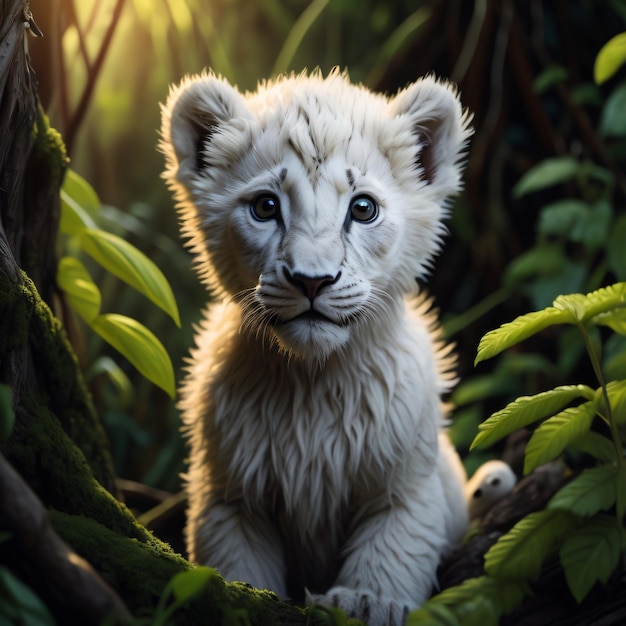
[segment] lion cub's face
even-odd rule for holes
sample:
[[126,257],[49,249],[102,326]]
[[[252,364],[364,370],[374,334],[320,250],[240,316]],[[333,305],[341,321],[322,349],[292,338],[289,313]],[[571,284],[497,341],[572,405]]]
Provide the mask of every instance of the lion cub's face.
[[414,291],[416,278],[423,275],[439,245],[446,197],[458,190],[460,173],[458,162],[469,132],[454,90],[429,78],[416,82],[391,100],[350,84],[345,76],[335,73],[324,80],[319,75],[291,77],[261,86],[256,93],[243,96],[219,77],[205,76],[187,80],[173,91],[164,110],[162,146],[167,156],[166,176],[181,202],[184,232],[190,239],[208,285],[241,303],[245,328],[255,333],[272,335],[288,353],[320,361],[347,343],[363,324],[391,323],[404,294]]

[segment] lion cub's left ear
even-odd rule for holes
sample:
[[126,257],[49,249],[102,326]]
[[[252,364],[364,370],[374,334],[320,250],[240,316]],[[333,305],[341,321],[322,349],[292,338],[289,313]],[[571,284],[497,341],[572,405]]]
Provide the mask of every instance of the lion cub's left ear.
[[471,116],[467,111],[463,111],[456,88],[451,84],[439,81],[431,77],[425,77],[410,85],[390,101],[392,115],[405,117],[415,138],[416,152],[416,164],[421,171],[424,179],[436,190],[441,199],[459,190],[465,149],[473,130],[470,125]]
[[[218,132],[223,132],[228,124],[232,125],[237,120],[251,119],[251,115],[241,94],[224,79],[212,73],[185,78],[178,86],[172,88],[166,104],[162,107],[161,148],[166,157],[167,165],[166,178],[177,181],[187,186],[210,165],[206,159],[206,153],[212,137]],[[236,149],[238,141],[234,136],[231,149]],[[227,149],[222,157],[228,158]]]

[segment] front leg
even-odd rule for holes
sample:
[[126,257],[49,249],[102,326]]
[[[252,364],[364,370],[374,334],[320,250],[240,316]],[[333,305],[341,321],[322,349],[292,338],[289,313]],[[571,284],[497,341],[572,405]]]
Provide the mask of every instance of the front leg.
[[324,606],[337,606],[345,610],[348,616],[362,619],[372,626],[399,626],[405,623],[409,611],[418,607],[429,597],[436,580],[436,570],[442,553],[448,546],[445,528],[446,504],[439,475],[435,472],[430,477],[417,479],[419,486],[406,482],[404,491],[367,503],[358,514],[358,523],[348,542],[345,559],[334,586],[325,594],[312,597],[313,601]]
[[187,542],[190,560],[215,568],[226,580],[246,582],[259,589],[268,589],[275,592],[280,598],[287,599],[286,578],[286,569],[283,544],[275,527],[263,512],[253,512],[245,508],[241,501],[231,502],[213,500],[203,514],[194,516],[192,507],[187,528]]

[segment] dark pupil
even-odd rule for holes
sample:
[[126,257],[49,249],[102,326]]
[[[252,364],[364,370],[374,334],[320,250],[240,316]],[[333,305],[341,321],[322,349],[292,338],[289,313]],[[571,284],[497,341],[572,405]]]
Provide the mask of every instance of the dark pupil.
[[366,199],[361,199],[354,202],[353,207],[353,214],[357,219],[366,220],[372,217],[375,210],[373,204],[370,200]]
[[276,206],[277,204],[275,199],[270,197],[263,197],[258,200],[256,204],[256,208],[257,214],[261,217],[265,217],[274,215],[276,211]]

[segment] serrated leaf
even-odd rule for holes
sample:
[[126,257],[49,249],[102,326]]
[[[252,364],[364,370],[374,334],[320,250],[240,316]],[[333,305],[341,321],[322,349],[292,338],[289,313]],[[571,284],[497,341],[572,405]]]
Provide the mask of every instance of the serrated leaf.
[[122,315],[114,314],[107,314],[96,317],[91,324],[91,328],[97,333],[108,343],[121,353],[143,376],[165,391],[173,398],[175,394],[175,382],[173,368],[169,356],[161,343],[150,331],[137,321]]
[[557,458],[569,444],[579,438],[590,429],[594,417],[596,413],[596,402],[586,402],[578,406],[565,409],[547,420],[533,433],[526,447],[524,463],[524,474],[528,474],[537,467]]
[[561,386],[554,389],[531,396],[521,397],[510,403],[503,409],[495,413],[479,426],[479,432],[469,450],[479,447],[486,447],[517,430],[546,417],[552,415],[577,398],[593,398],[593,389],[583,385],[572,385],[570,386]]
[[500,579],[524,580],[528,579],[532,580],[538,577],[542,565],[547,558],[556,552],[558,548],[558,541],[569,528],[579,519],[568,511],[552,511],[544,510],[527,515],[493,545],[485,555],[485,570],[488,575]]
[[584,298],[584,306],[585,312],[583,320],[585,322],[592,320],[597,315],[611,311],[614,309],[626,307],[626,282],[620,282],[594,291],[587,294]]
[[618,381],[612,381],[607,384],[607,393],[611,407],[611,413],[614,420],[619,424],[626,424],[626,380],[622,380]]
[[479,343],[478,352],[475,360],[475,364],[493,357],[512,346],[551,326],[564,323],[575,324],[576,320],[570,312],[553,307],[549,307],[540,311],[532,312],[521,316],[510,322],[506,323],[484,335]]
[[599,515],[587,521],[581,526],[567,535],[559,552],[561,562],[570,591],[578,603],[582,602],[596,582],[606,583],[618,564],[622,553],[622,529],[613,516]]
[[617,495],[618,467],[613,465],[605,465],[584,470],[580,474],[556,493],[548,504],[548,509],[563,509],[568,510],[580,516],[589,517],[594,515],[600,511],[606,511],[615,504]]
[[183,603],[192,599],[206,589],[210,580],[220,575],[214,569],[202,566],[198,566],[190,570],[176,574],[170,581],[171,586],[174,597],[178,602]]
[[594,324],[610,327],[615,332],[621,335],[626,335],[626,308],[620,308],[608,312],[599,314],[593,318]]
[[91,323],[100,313],[101,303],[101,295],[99,289],[92,279],[84,264],[75,257],[64,257],[59,260],[56,281],[65,294],[70,305],[87,323]]
[[512,193],[513,197],[518,198],[533,192],[539,191],[570,180],[576,176],[580,169],[580,165],[577,160],[572,157],[567,156],[545,159],[526,172],[513,188]]
[[554,308],[570,313],[572,317],[575,321],[580,322],[584,319],[586,311],[585,304],[586,302],[584,294],[574,293],[573,294],[561,295],[556,298],[553,304]]
[[596,58],[594,65],[594,79],[597,84],[601,84],[613,76],[624,62],[626,62],[626,33],[621,33],[609,40],[600,50]]
[[486,597],[498,608],[500,614],[508,614],[520,605],[524,597],[530,593],[530,589],[525,582],[497,579],[487,576],[481,576],[463,581],[460,585],[448,588],[431,598],[426,606],[432,603],[439,603],[452,606],[456,606],[470,602],[477,597]]
[[140,292],[172,317],[176,324],[180,327],[180,319],[175,299],[169,283],[159,268],[143,253],[122,238],[102,230],[88,228],[81,232],[80,240],[83,250],[107,270]]

